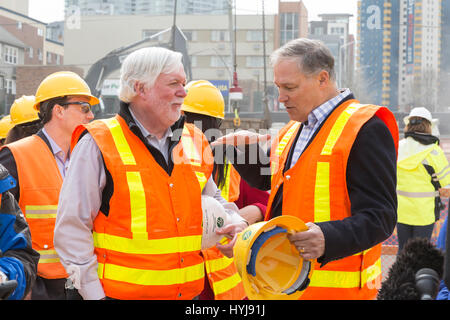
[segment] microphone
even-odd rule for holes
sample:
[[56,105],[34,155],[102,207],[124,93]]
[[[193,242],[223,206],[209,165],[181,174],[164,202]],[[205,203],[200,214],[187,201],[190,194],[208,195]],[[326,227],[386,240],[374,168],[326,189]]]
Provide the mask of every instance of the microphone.
[[440,279],[439,276],[435,270],[428,268],[423,268],[416,272],[415,279],[416,287],[420,295],[420,300],[434,300],[438,292]]
[[377,296],[377,300],[421,300],[434,299],[437,294],[439,283],[443,275],[444,256],[441,250],[437,249],[435,245],[425,238],[415,238],[408,241],[402,251],[398,253],[396,260],[391,267],[386,278],[382,283]]
[[9,280],[0,284],[0,300],[5,300],[13,293],[16,288],[18,284],[16,280]]

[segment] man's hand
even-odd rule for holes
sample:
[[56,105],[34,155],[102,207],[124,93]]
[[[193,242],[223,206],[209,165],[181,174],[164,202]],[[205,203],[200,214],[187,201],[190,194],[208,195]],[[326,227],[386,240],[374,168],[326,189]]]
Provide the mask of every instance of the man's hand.
[[233,257],[233,248],[237,238],[237,234],[244,230],[248,226],[246,222],[242,221],[242,222],[235,223],[227,225],[222,228],[216,230],[216,234],[221,235],[223,235],[229,239],[231,239],[232,240],[228,243],[223,245],[219,243],[216,244],[216,246],[222,253],[223,254],[229,258]]
[[245,130],[241,130],[236,132],[228,134],[219,138],[210,144],[212,147],[224,144],[227,145],[237,146],[256,143],[261,142],[265,142],[271,139],[271,136],[268,134],[262,135],[255,132]]
[[324,254],[325,248],[325,239],[322,231],[319,226],[313,223],[309,222],[305,224],[309,228],[307,231],[297,232],[288,236],[288,238],[296,247],[300,254],[303,259],[310,260],[316,259],[320,257]]

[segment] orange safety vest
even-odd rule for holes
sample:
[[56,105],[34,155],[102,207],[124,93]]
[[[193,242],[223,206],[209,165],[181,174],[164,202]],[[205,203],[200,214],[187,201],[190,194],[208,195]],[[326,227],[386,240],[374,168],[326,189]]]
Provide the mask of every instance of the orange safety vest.
[[45,142],[38,135],[33,135],[7,145],[3,147],[11,150],[17,166],[18,178],[20,186],[20,193],[19,206],[24,214],[30,229],[33,249],[39,252],[40,256],[37,273],[40,277],[48,279],[54,279],[67,278],[68,276],[54,248],[53,239],[58,203],[59,195],[63,180],[53,154]]
[[226,165],[227,170],[226,171],[227,173],[224,186],[221,189],[221,195],[226,201],[231,202],[238,200],[240,193],[240,184],[241,178],[239,174],[236,169],[235,169],[231,163],[227,162]]
[[[361,105],[355,100],[351,100],[342,104],[334,110],[310,144],[293,167],[283,172],[287,157],[300,126],[299,122],[292,121],[280,131],[278,138],[272,143],[271,157],[272,185],[265,220],[271,217],[270,207],[279,188],[283,183],[283,214],[296,216],[307,222],[320,222],[344,219],[351,216],[351,206],[346,183],[346,171],[348,158],[350,151],[359,131],[364,124],[375,115],[385,122],[391,133],[398,151],[398,128],[394,116],[387,108],[370,105]],[[322,267],[316,263],[309,287],[305,291],[300,299],[347,299],[351,300],[362,299],[374,299],[381,284],[381,243],[369,249],[351,256],[330,262]]]
[[77,128],[72,137],[72,149],[83,132],[87,129],[100,149],[107,169],[110,173],[114,184],[114,189],[110,202],[110,209],[107,216],[100,212],[94,221],[93,239],[98,262],[98,275],[104,289],[106,296],[118,299],[192,299],[201,293],[204,285],[204,262],[201,255],[202,221],[201,192],[212,172],[214,160],[207,140],[199,129],[186,123],[180,141],[172,152],[174,166],[171,176],[158,164],[142,141],[131,132],[123,117],[117,116],[109,119],[98,120]]

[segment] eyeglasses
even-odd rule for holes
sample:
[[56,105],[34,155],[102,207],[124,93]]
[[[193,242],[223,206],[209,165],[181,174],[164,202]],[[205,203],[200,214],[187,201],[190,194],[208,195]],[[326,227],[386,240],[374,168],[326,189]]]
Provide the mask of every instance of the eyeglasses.
[[58,105],[65,107],[63,106],[74,105],[79,105],[82,112],[86,114],[90,112],[92,107],[91,106],[89,102],[75,101],[76,102],[72,102],[62,103]]

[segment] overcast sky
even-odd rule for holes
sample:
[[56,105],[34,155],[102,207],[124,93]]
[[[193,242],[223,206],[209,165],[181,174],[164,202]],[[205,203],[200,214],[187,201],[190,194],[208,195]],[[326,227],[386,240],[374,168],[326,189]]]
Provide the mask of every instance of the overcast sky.
[[[309,20],[316,20],[318,14],[325,13],[349,13],[355,15],[350,19],[351,27],[350,32],[355,33],[355,27],[357,8],[357,0],[303,0],[304,3],[308,11]],[[64,20],[64,0],[29,0],[30,11],[29,15],[38,20],[48,23],[49,22]],[[262,10],[262,0],[236,0],[237,13],[256,14],[261,14]],[[278,0],[264,0],[265,6],[265,13],[276,13],[278,8]]]

